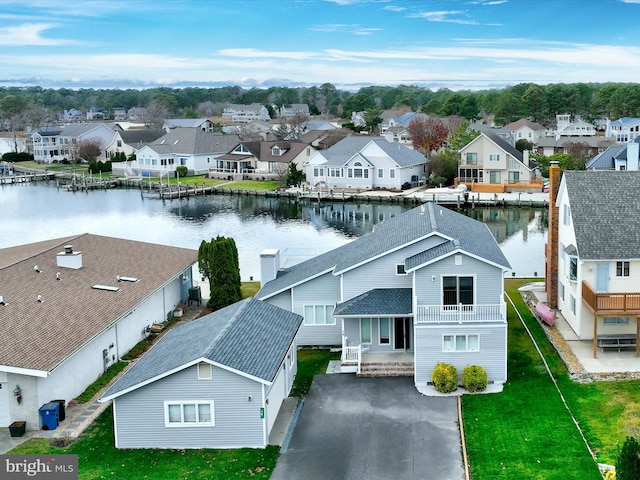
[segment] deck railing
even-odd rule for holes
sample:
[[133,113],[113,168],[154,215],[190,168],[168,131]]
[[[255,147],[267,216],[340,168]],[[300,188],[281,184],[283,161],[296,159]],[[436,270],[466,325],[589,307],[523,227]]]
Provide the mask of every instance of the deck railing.
[[582,298],[594,312],[617,312],[640,313],[640,292],[595,292],[587,282],[583,280],[582,285]]
[[423,323],[463,323],[486,322],[506,322],[506,303],[501,304],[451,305],[418,305],[416,313],[416,321],[418,324]]

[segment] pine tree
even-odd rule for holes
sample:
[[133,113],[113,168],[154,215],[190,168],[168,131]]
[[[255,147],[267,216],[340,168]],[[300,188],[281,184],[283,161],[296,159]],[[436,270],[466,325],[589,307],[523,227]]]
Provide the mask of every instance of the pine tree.
[[208,279],[210,286],[210,296],[207,306],[213,310],[218,310],[242,299],[238,253],[235,241],[231,238],[218,236],[209,243],[203,240],[199,248],[198,259],[200,273]]
[[623,445],[616,463],[616,480],[636,480],[640,478],[640,443],[633,437],[628,437]]

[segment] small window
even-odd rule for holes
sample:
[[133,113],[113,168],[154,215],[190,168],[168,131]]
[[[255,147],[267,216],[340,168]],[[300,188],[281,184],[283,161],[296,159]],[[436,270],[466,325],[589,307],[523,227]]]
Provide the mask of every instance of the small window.
[[208,380],[212,379],[212,364],[202,362],[198,364],[198,379],[201,380]]
[[384,169],[380,168],[378,170],[378,178],[384,178]]
[[360,344],[371,344],[371,318],[360,318]]
[[407,273],[405,270],[405,265],[403,264],[397,264],[396,267],[396,275],[407,275]]
[[389,178],[391,179],[395,179],[395,169],[390,169],[389,172]]
[[560,296],[561,299],[564,303],[565,297],[565,287],[563,283],[561,283],[559,284]]
[[577,257],[573,256],[569,256],[569,280],[574,281],[578,280],[577,279]]
[[571,313],[575,315],[576,313],[576,300],[574,296],[572,294],[570,297],[570,303]]
[[500,161],[500,155],[498,154],[490,154],[489,157],[489,161]]
[[390,318],[379,318],[379,345],[386,345],[390,344]]
[[616,262],[616,276],[619,277],[629,277],[630,275],[630,263],[627,261],[619,261],[621,262]]
[[568,204],[564,204],[563,207],[563,224],[569,226],[570,224],[570,220],[571,216],[570,212],[570,208]]
[[198,401],[172,402],[165,401],[165,427],[205,426],[214,426],[214,401]]
[[603,320],[605,325],[612,325],[623,324],[625,325],[629,323],[628,318],[629,317],[605,317]]

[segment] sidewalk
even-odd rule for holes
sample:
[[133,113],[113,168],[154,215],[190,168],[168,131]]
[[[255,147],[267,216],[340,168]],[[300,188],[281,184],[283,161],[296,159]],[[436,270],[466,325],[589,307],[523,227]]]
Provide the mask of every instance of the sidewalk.
[[[21,437],[11,437],[8,428],[0,428],[0,454],[3,454],[32,438],[38,438],[61,439],[60,442],[70,443],[78,439],[83,432],[90,426],[101,413],[111,405],[111,401],[99,404],[98,400],[110,385],[135,363],[135,359],[107,385],[100,390],[89,402],[65,408],[65,418],[55,430],[29,430]],[[183,317],[175,325],[193,320],[201,315],[206,308],[206,300],[201,306],[185,306]]]

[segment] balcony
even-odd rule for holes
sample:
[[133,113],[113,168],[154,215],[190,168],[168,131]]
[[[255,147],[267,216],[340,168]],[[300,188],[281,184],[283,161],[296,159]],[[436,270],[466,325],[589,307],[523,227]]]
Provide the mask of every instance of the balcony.
[[415,317],[417,324],[460,323],[470,323],[493,322],[506,323],[507,319],[505,302],[500,304],[456,305],[418,305]]
[[640,315],[640,292],[595,292],[587,282],[583,280],[582,285],[582,297],[584,302],[593,314],[599,316],[610,316],[614,317],[619,316],[636,315]]

